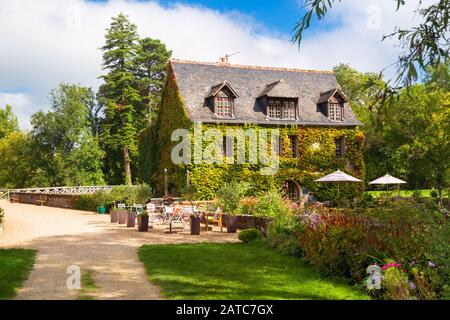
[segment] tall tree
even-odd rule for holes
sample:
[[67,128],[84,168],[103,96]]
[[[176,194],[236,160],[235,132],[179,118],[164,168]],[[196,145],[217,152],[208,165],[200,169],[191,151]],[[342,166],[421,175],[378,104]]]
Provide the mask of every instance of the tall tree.
[[104,154],[100,147],[96,136],[92,134],[92,124],[90,120],[90,105],[92,97],[92,90],[76,85],[62,84],[58,88],[53,90],[50,95],[52,106],[50,111],[46,113],[40,111],[34,114],[31,121],[33,128],[31,134],[36,171],[35,183],[41,186],[84,185],[95,185],[104,183],[101,167]]
[[19,129],[17,117],[13,114],[11,105],[6,105],[4,109],[0,108],[0,139],[1,139],[11,132],[18,131]]
[[135,74],[137,78],[142,101],[141,106],[139,106],[136,126],[139,131],[147,127],[149,121],[156,116],[157,111],[160,101],[161,93],[165,84],[167,64],[172,54],[160,40],[149,38],[144,38],[139,40],[136,57],[134,62],[135,66]]
[[340,65],[334,68],[337,79],[343,90],[351,99],[351,106],[363,121],[366,138],[364,153],[366,164],[366,175],[369,180],[374,179],[388,172],[398,175],[408,181],[410,187],[419,188],[433,187],[441,190],[450,186],[450,164],[448,160],[450,156],[450,90],[450,68],[445,65],[427,69],[426,84],[416,84],[400,91],[395,99],[385,100],[383,104],[378,96],[385,83],[376,75],[368,73],[360,73],[347,65]]
[[[112,18],[112,22],[105,36],[106,41],[103,47],[103,68],[109,72],[102,76],[104,82],[99,91],[99,99],[104,108],[105,117],[102,123],[101,138],[105,150],[108,155],[107,164],[109,178],[113,183],[120,184],[125,176],[125,184],[132,185],[131,159],[137,152],[136,140],[137,132],[134,124],[136,116],[136,108],[142,101],[135,76],[133,72],[138,38],[136,25],[130,22],[127,16],[122,13]],[[122,154],[122,161],[120,161],[120,154]],[[122,172],[119,167],[124,167]]]

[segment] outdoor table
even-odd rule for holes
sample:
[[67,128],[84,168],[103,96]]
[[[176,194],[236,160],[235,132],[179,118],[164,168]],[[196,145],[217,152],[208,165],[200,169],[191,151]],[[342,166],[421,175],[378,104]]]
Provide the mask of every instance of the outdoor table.
[[212,216],[213,217],[215,216],[215,212],[202,212],[205,218],[205,231],[209,231],[209,220],[208,218]]

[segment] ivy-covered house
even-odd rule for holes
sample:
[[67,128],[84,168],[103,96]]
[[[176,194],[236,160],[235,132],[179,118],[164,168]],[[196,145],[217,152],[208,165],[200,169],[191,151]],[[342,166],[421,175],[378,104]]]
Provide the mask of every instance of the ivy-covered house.
[[[165,190],[165,170],[167,170],[168,192],[175,195],[181,194],[187,185],[193,186],[198,199],[211,199],[224,182],[236,179],[251,182],[256,194],[274,186],[283,187],[290,198],[298,202],[310,193],[314,193],[320,198],[334,198],[336,186],[315,183],[314,180],[339,168],[359,178],[364,178],[364,163],[361,150],[364,140],[361,124],[350,108],[347,97],[342,93],[332,72],[308,70],[234,65],[226,63],[212,63],[172,60],[168,64],[167,84],[164,90],[157,120],[141,134],[139,143],[140,153],[139,166],[141,179],[151,184],[160,196]],[[172,150],[180,141],[172,141],[172,132],[183,127],[193,134],[196,123],[202,123],[202,131],[214,128],[224,133],[231,128],[248,130],[279,129],[279,167],[275,175],[261,175],[259,163],[230,164],[226,157],[221,163],[208,164],[203,162],[175,164],[171,157]],[[342,186],[340,195],[346,195],[360,191],[361,186]],[[223,153],[229,157],[230,142],[223,138]],[[245,141],[247,149],[256,148],[249,139]],[[199,149],[192,146],[192,153],[198,153]],[[206,142],[202,142],[200,151],[206,147]]]

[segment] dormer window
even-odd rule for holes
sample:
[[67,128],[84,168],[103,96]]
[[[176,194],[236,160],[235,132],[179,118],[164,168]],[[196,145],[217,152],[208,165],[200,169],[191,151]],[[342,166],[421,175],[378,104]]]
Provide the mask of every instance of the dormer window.
[[269,99],[267,106],[267,115],[269,119],[290,120],[296,120],[296,108],[297,102],[292,99]]
[[233,118],[235,113],[234,104],[235,99],[239,97],[228,82],[225,81],[214,86],[212,86],[205,98],[206,100],[206,105],[209,105],[213,111],[216,117],[221,118]]
[[343,119],[343,113],[344,107],[342,103],[331,103],[331,101],[328,105],[328,116],[330,120],[335,121],[342,121]]
[[225,118],[229,118],[233,117],[234,103],[234,98],[226,97],[216,97],[215,106],[215,113],[218,117]]
[[266,115],[268,120],[296,120],[298,115],[297,108],[298,110],[298,100],[299,98],[296,90],[290,86],[287,82],[282,79],[281,80],[268,84],[263,91],[258,97],[258,99],[261,99],[262,103],[266,105]]
[[337,88],[321,93],[318,104],[324,115],[328,117],[329,120],[334,121],[345,121],[345,103],[348,103],[348,100],[344,94]]

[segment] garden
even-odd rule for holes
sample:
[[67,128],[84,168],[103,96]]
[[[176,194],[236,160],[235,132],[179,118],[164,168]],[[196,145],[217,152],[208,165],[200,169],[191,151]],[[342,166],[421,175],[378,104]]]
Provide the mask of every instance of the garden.
[[[270,218],[269,227],[261,230],[249,229],[241,231],[239,238],[247,244],[216,244],[165,246],[144,246],[139,252],[151,279],[162,287],[168,298],[238,298],[251,297],[255,299],[307,298],[305,286],[310,285],[304,274],[314,270],[328,279],[338,279],[338,283],[350,284],[352,289],[343,295],[326,290],[329,294],[319,293],[311,288],[309,298],[345,298],[347,294],[357,299],[367,296],[376,299],[409,300],[450,299],[450,254],[449,247],[450,231],[447,210],[437,204],[436,199],[419,197],[403,198],[384,197],[378,200],[368,196],[349,206],[342,205],[336,208],[327,207],[320,204],[313,204],[302,207],[294,205],[277,190],[268,191],[256,196],[249,183],[238,182],[224,183],[217,195],[217,202],[225,212],[234,215],[249,215]],[[178,260],[189,256],[181,269]],[[200,259],[191,259],[197,255]],[[237,286],[241,290],[232,290]]]

